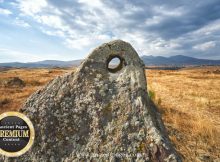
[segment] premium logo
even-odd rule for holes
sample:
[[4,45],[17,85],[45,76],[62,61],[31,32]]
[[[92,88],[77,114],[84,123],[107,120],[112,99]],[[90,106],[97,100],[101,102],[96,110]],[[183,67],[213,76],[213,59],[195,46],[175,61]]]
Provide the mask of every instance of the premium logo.
[[34,128],[31,122],[24,114],[17,112],[6,112],[0,115],[0,154],[10,157],[14,157],[19,156],[23,154],[27,151],[29,150],[33,143],[35,135]]

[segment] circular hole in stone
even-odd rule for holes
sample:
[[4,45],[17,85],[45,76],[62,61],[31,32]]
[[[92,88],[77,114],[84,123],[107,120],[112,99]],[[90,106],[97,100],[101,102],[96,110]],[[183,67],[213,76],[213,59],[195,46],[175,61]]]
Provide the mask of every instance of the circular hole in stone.
[[107,61],[107,68],[110,72],[114,73],[122,69],[123,63],[122,64],[123,60],[121,57],[117,56],[110,56],[108,60]]

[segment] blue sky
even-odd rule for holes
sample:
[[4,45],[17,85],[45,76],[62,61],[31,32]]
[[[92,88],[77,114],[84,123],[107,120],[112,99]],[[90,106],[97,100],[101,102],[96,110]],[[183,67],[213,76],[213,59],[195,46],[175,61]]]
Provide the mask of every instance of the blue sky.
[[109,1],[93,0],[20,0],[13,1],[11,0],[0,0],[0,62],[12,62],[17,61],[24,62],[28,62],[44,60],[72,60],[85,58],[95,47],[105,42],[116,39],[122,39],[131,43],[140,55],[169,56],[182,54],[183,55],[211,59],[220,59],[220,0],[209,0],[205,1],[197,0],[192,1],[186,0],[147,0],[137,0],[133,1],[113,0]]

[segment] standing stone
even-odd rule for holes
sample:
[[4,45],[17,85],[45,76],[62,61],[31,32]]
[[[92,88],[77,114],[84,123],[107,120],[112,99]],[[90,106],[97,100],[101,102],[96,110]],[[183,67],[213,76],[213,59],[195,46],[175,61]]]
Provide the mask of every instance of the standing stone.
[[[91,160],[96,161],[152,161],[161,162],[166,161],[172,162],[181,161],[178,155],[171,145],[164,129],[160,115],[156,109],[150,105],[150,100],[147,94],[146,78],[143,63],[134,49],[130,44],[120,40],[116,40],[102,45],[94,50],[81,65],[75,73],[70,73],[55,79],[47,84],[44,88],[34,93],[26,102],[21,110],[25,114],[29,117],[35,127],[36,139],[31,149],[25,154],[16,158],[4,158],[5,161],[19,161],[24,162],[29,161],[44,162],[49,161],[56,162],[87,161]],[[108,67],[109,62],[115,57],[120,60],[120,64],[115,68]]]

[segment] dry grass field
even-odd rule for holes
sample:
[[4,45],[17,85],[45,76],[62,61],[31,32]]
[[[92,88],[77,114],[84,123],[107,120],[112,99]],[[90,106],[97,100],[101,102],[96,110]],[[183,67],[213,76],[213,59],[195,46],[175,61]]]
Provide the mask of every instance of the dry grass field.
[[[71,71],[71,69],[10,69],[12,70],[1,71],[0,74],[0,113],[10,110],[17,110],[28,97],[34,92],[38,89],[45,85],[48,82],[57,76],[61,75],[66,72]],[[4,82],[14,77],[18,77],[23,80],[26,85],[24,86],[26,87],[13,86],[15,87],[9,86],[5,86]]]
[[[152,99],[158,107],[161,113],[170,137],[177,149],[182,155],[185,162],[213,161],[220,162],[220,75],[219,73],[220,67],[204,67],[202,68],[191,68],[173,71],[163,70],[146,70],[149,93]],[[0,71],[0,113],[10,110],[17,110],[27,98],[32,93],[43,86],[49,81],[55,77],[64,73],[71,71],[75,69],[10,69],[12,70]],[[24,87],[13,87],[4,85],[5,81],[10,79],[12,77],[18,77],[24,81],[25,85]]]
[[186,69],[175,71],[155,70],[147,71],[148,86],[151,96],[161,113],[170,137],[179,152],[181,152],[187,162],[201,161],[210,162],[215,160],[219,162],[220,154],[220,76],[219,71],[220,67],[205,67],[207,68]]

